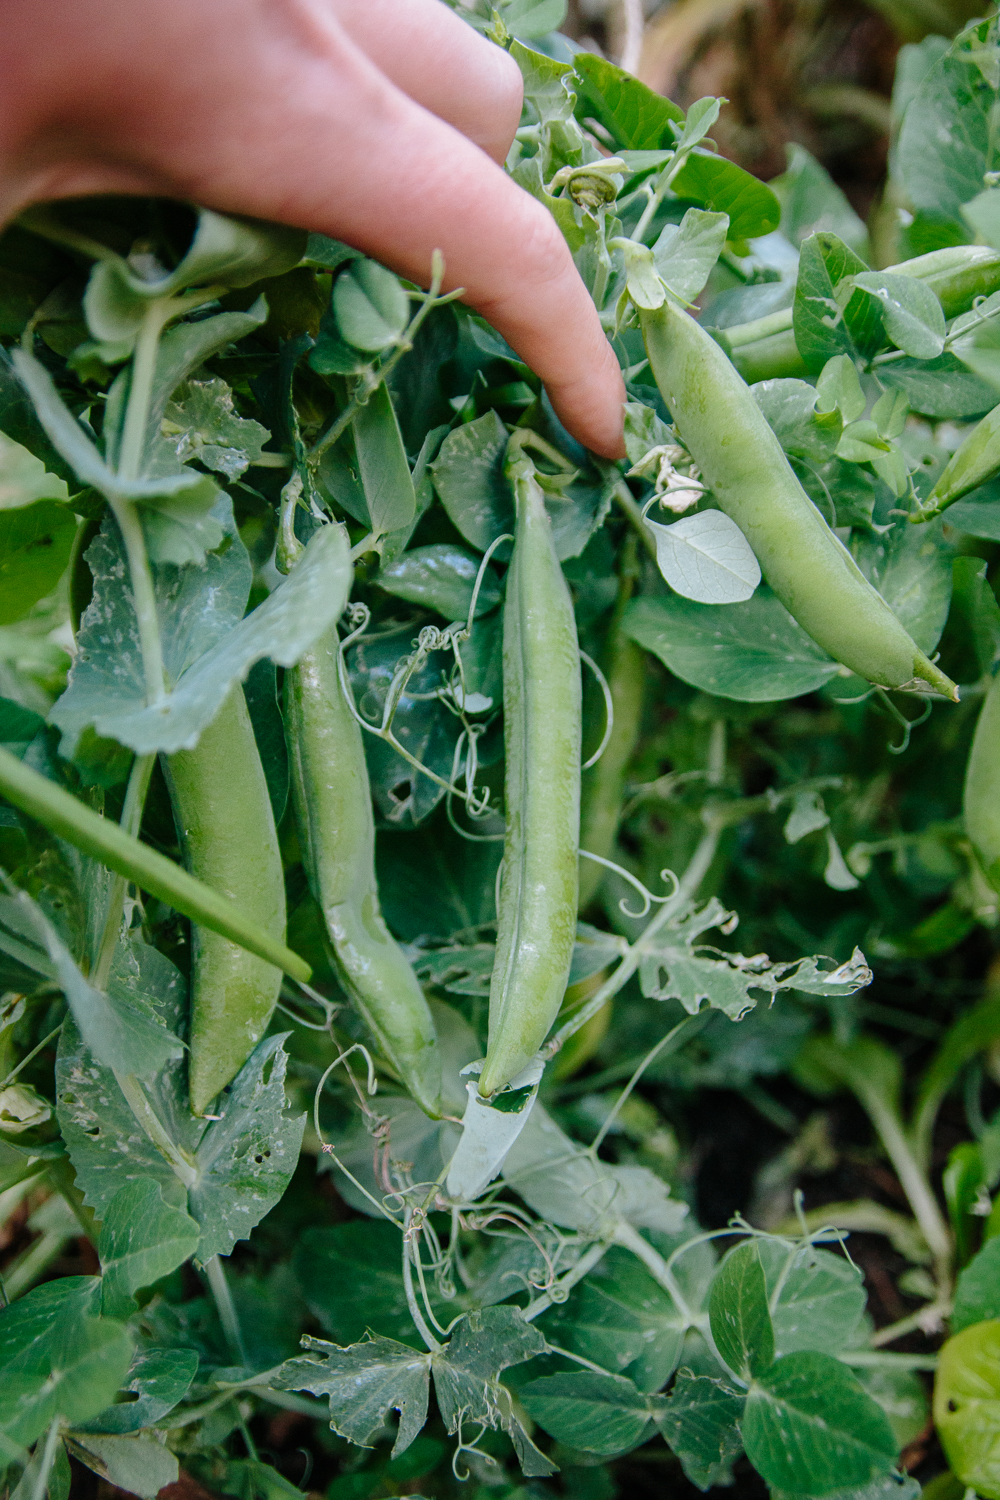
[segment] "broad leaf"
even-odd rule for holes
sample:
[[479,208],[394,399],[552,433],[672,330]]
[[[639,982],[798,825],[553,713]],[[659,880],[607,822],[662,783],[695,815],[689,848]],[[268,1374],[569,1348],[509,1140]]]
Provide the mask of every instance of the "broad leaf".
[[690,208],[679,225],[666,224],[653,248],[653,256],[656,269],[671,292],[683,302],[692,303],[702,290],[725,245],[729,226],[728,216],[723,213],[710,213]]
[[746,1453],[762,1477],[772,1486],[817,1495],[868,1483],[893,1469],[897,1444],[883,1412],[841,1362],[816,1352],[800,1352],[783,1356],[751,1383],[741,1426]]
[[[43,500],[36,503],[23,502],[23,508],[0,508],[0,627],[22,619],[38,601],[55,590],[68,564],[78,522],[69,508],[61,504]],[[0,473],[0,487],[4,479]]]
[[664,146],[672,146],[674,139],[672,124],[683,124],[683,111],[663,96],[604,58],[589,52],[580,52],[573,58],[577,81],[577,116],[582,120],[593,117],[611,133],[616,147],[632,150],[656,150]]
[[135,1432],[152,1425],[174,1408],[185,1396],[198,1370],[198,1354],[192,1349],[155,1349],[136,1355],[122,1385],[122,1392],[133,1398],[107,1407],[89,1422],[78,1424],[78,1430],[114,1434]]
[[131,1436],[95,1434],[71,1434],[68,1438],[72,1453],[91,1469],[117,1488],[145,1500],[154,1500],[161,1489],[176,1482],[179,1475],[178,1458],[151,1433]]
[[750,599],[760,582],[760,569],[752,549],[737,525],[723,511],[705,510],[667,525],[645,520],[656,541],[657,558],[661,573],[676,593],[702,604],[730,604]]
[[124,1185],[111,1201],[103,1215],[99,1249],[103,1275],[102,1290],[102,1310],[105,1316],[127,1318],[135,1309],[134,1292],[150,1285],[178,1267],[197,1251],[200,1235],[199,1226],[188,1214],[164,1202],[159,1183],[152,1179],[140,1177]]
[[646,1399],[627,1378],[583,1370],[536,1379],[520,1388],[517,1395],[530,1416],[550,1434],[569,1447],[608,1456],[628,1451],[643,1440],[650,1423],[650,1410]]
[[843,670],[811,640],[766,586],[760,586],[750,600],[732,605],[701,605],[675,595],[664,598],[643,597],[632,602],[625,612],[624,630],[642,646],[656,655],[682,680],[719,696],[754,702],[772,702],[812,692]]
[[951,1330],[954,1335],[977,1323],[1000,1318],[1000,1236],[988,1240],[965,1268],[958,1274],[954,1306],[950,1321]]
[[[467,619],[479,567],[479,560],[462,547],[448,543],[437,543],[410,549],[379,572],[376,581],[381,588],[403,599],[433,609],[450,621]],[[476,615],[486,613],[500,603],[501,591],[495,572],[487,566],[479,592]]]
[[739,1246],[724,1259],[715,1274],[709,1294],[708,1306],[712,1335],[720,1354],[735,1374],[745,1380],[766,1370],[773,1361],[775,1345],[764,1273],[756,1243],[751,1240]]
[[1000,1321],[993,1319],[971,1325],[948,1340],[940,1351],[934,1391],[934,1420],[951,1470],[962,1483],[984,1494],[995,1492],[1000,1482]]
[[308,1336],[302,1342],[309,1355],[286,1362],[276,1380],[286,1389],[306,1390],[329,1399],[331,1429],[359,1446],[370,1446],[391,1412],[399,1411],[399,1424],[392,1452],[394,1456],[404,1452],[426,1422],[429,1387],[430,1356],[387,1338],[372,1336],[345,1349]]
[[679,1459],[687,1479],[704,1491],[715,1485],[727,1485],[733,1482],[733,1464],[742,1451],[742,1441],[738,1424],[743,1412],[744,1397],[719,1379],[693,1375],[691,1371],[682,1368],[665,1404],[653,1419],[668,1445]]

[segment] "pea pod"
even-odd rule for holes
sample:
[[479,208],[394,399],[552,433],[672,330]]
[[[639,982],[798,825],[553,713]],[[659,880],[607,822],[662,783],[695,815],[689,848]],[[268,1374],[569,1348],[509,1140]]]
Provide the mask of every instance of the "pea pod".
[[507,576],[503,646],[506,830],[496,952],[491,984],[487,1057],[479,1081],[480,1095],[489,1096],[516,1076],[537,1053],[563,1001],[575,939],[577,903],[580,788],[581,686],[578,642],[572,603],[556,552],[540,485],[522,443],[526,435],[516,434],[508,446],[507,471],[513,485],[516,513],[514,554]]
[[980,712],[966,769],[963,803],[966,831],[982,862],[986,876],[995,889],[1000,890],[1000,674],[994,678]]
[[431,1116],[440,1116],[441,1067],[435,1027],[429,1006],[411,967],[386,925],[380,909],[374,862],[374,820],[361,730],[345,698],[338,672],[339,639],[334,628],[285,675],[285,706],[293,800],[305,865],[311,889],[320,906],[341,982],[379,1045],[421,1107]]
[[[963,246],[948,246],[885,268],[886,272],[922,281],[933,290],[940,300],[946,318],[952,318],[969,309],[976,298],[990,295],[1000,288],[1000,252],[985,246]],[[799,377],[807,371],[792,334],[793,309],[789,307],[766,317],[723,330],[737,368],[748,383],[776,377]]]
[[926,687],[957,701],[957,687],[920,650],[809,500],[748,388],[719,345],[680,307],[668,300],[656,310],[639,309],[651,369],[680,435],[721,508],[736,522],[754,550],[769,586],[812,639],[849,669],[882,687],[915,690]]
[[[194,749],[163,758],[177,827],[187,867],[205,883],[233,900],[262,931],[277,941],[284,940],[285,898],[282,864],[268,790],[241,685],[235,685]],[[189,1090],[192,1112],[203,1115],[213,1099],[235,1076],[266,1031],[281,985],[281,971],[220,934],[194,926],[191,1024],[189,1038]]]
[[917,511],[911,513],[910,520],[917,523],[929,520],[1000,472],[1000,406],[996,406],[966,436],[949,461],[930,493]]

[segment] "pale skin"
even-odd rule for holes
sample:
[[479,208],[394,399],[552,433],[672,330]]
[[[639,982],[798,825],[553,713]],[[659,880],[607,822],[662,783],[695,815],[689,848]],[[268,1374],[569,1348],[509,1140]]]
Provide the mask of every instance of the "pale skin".
[[34,202],[94,193],[154,194],[192,200],[216,209],[290,223],[347,241],[424,286],[429,282],[432,251],[444,252],[447,288],[464,287],[464,300],[484,315],[541,377],[564,424],[587,446],[608,457],[622,457],[622,379],[598,318],[556,225],[544,208],[507,178],[501,167],[519,121],[522,95],[519,69],[507,55],[434,0],[0,0],[0,223]]

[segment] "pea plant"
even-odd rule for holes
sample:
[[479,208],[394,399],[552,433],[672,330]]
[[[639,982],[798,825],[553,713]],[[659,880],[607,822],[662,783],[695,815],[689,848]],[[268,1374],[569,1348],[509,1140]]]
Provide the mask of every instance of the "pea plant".
[[[532,369],[445,285],[440,255],[422,289],[335,240],[156,200],[90,199],[35,207],[0,237],[0,1461],[15,1500],[120,1490],[150,1500],[174,1482],[245,1500],[424,1496],[594,1497],[736,1486],[739,1493],[866,1500],[1000,1493],[1000,980],[989,962],[1000,911],[1000,617],[993,581],[1000,531],[1000,41],[995,20],[902,49],[893,106],[892,178],[868,228],[804,149],[767,185],[719,155],[708,137],[723,100],[680,109],[610,63],[551,36],[561,4],[460,10],[521,66],[527,102],[507,169],[557,220],[626,379],[626,462],[597,459],[564,431]],[[716,1188],[712,1116],[731,1117],[732,1190]],[[837,1156],[859,1165],[845,1197]]]

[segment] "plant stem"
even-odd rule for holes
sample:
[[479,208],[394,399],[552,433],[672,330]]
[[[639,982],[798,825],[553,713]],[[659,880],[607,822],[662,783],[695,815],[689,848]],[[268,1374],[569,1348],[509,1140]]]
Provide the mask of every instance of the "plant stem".
[[[556,1284],[559,1288],[560,1294],[566,1293],[594,1268],[608,1251],[610,1243],[598,1242],[589,1247],[575,1264]],[[527,1321],[531,1321],[552,1306],[555,1300],[549,1291],[534,1299],[522,1313],[522,1317]],[[564,1301],[564,1297],[560,1295],[559,1302]]]
[[868,1114],[891,1161],[935,1262],[936,1279],[943,1294],[950,1285],[952,1250],[951,1236],[930,1184],[916,1158],[901,1121],[885,1104],[875,1089],[868,1088],[864,1078],[852,1074],[851,1086]]
[[223,1265],[219,1256],[215,1255],[205,1263],[204,1269],[230,1351],[237,1359],[241,1366],[246,1367],[248,1361],[242,1332]]
[[41,1463],[34,1484],[31,1500],[45,1500],[49,1477],[54,1463],[61,1430],[61,1419],[58,1415],[52,1420],[47,1433]]
[[632,495],[624,481],[620,479],[613,489],[613,497],[626,516],[628,520],[654,562],[657,561],[656,543],[653,534],[643,521],[641,507]]
[[[109,887],[107,910],[101,940],[91,977],[94,987],[102,991],[106,989],[118,941],[128,882],[124,876],[115,874]],[[120,825],[125,832],[134,837],[138,837],[147,792],[155,759],[153,754],[135,757],[131,770]]]
[[174,310],[168,297],[150,301],[146,309],[136,345],[131,370],[128,401],[123,428],[117,468],[118,476],[125,481],[133,481],[141,475],[153,389],[160,336],[166,322]]
[[138,509],[133,502],[120,499],[112,505],[126,551],[143,662],[147,702],[150,706],[159,702],[166,696],[166,684],[154,583]]
[[408,1212],[404,1231],[402,1265],[404,1287],[408,1308],[416,1328],[430,1353],[439,1352],[442,1347],[430,1329],[419,1306],[413,1284],[410,1242],[408,1236],[411,1231],[412,1214]]
[[198,1180],[198,1172],[194,1165],[186,1159],[169,1135],[135,1076],[115,1071],[114,1075],[117,1083],[136,1120],[152,1143],[168,1162],[175,1174],[189,1190]]
[[746,323],[722,330],[725,338],[731,348],[740,348],[772,335],[789,331],[793,325],[793,309],[787,308]]

